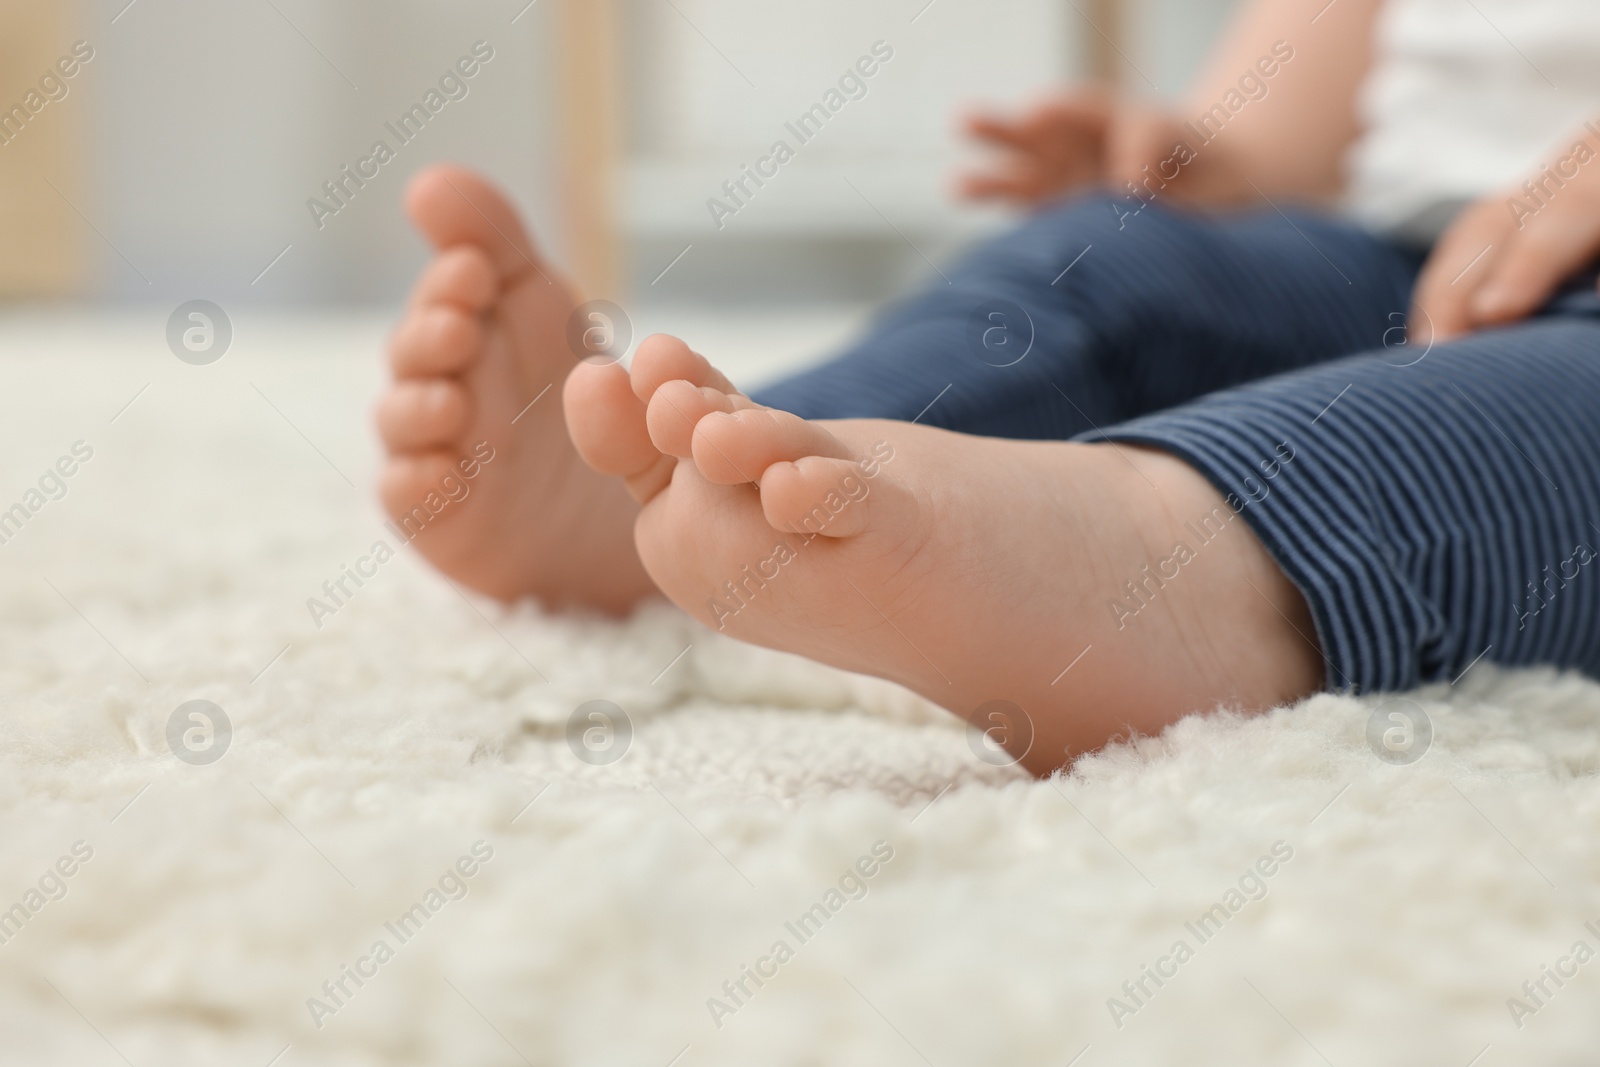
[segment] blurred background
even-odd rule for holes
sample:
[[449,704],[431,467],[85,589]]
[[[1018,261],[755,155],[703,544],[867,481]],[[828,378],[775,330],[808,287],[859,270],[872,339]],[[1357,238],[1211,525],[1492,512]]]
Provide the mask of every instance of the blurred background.
[[[755,307],[867,304],[912,284],[941,256],[1004,220],[995,213],[957,205],[950,194],[952,170],[963,155],[954,120],[967,105],[1017,103],[1060,82],[1102,76],[1140,93],[1176,95],[1225,19],[1232,0],[872,0],[822,0],[786,5],[728,0],[107,0],[0,0],[0,109],[19,105],[78,40],[94,50],[57,100],[48,100],[0,146],[0,297],[18,304],[172,305],[199,297],[234,306],[384,309],[398,302],[425,256],[399,212],[406,179],[430,161],[451,159],[482,168],[514,193],[552,259],[577,274],[586,291],[633,304]],[[809,107],[879,40],[894,50],[861,100],[853,101],[719,229],[705,203],[758,158]],[[451,102],[321,228],[306,203],[359,158],[414,104],[479,40],[494,50],[462,99]]]

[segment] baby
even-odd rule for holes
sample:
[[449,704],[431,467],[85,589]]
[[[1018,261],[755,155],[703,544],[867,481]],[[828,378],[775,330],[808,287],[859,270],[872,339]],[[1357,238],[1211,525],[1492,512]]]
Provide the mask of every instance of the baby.
[[[1513,627],[1522,584],[1582,529],[1562,510],[1591,472],[1574,473],[1559,497],[1517,498],[1542,487],[1526,470],[1485,501],[1479,471],[1559,453],[1595,454],[1579,401],[1591,397],[1565,353],[1600,349],[1600,326],[1569,317],[1480,334],[1539,312],[1600,250],[1600,112],[1600,8],[1588,0],[1251,0],[1184,106],[1169,110],[1091,90],[1065,95],[1014,119],[976,118],[972,131],[1004,152],[991,171],[967,177],[965,192],[1041,208],[1029,221],[949,270],[950,283],[903,303],[837,360],[749,398],[679,339],[656,335],[640,343],[630,366],[574,356],[566,332],[578,299],[530,243],[507,199],[474,173],[439,166],[414,180],[407,210],[438,253],[419,280],[389,349],[395,379],[376,416],[390,456],[380,489],[387,509],[400,520],[482,441],[496,450],[468,498],[428,525],[415,544],[444,573],[489,595],[618,613],[661,593],[705,624],[740,638],[897,681],[986,728],[1038,774],[1125,731],[1154,732],[1185,714],[1223,704],[1257,711],[1329,688],[1382,689],[1452,676],[1473,658],[1595,666],[1600,639],[1575,643]],[[1577,406],[1571,419],[1523,420],[1514,387],[1537,381]],[[1461,434],[1450,386],[1493,424],[1557,439]],[[1552,517],[1518,555],[1501,526],[1542,508]],[[1368,418],[1389,403],[1409,440],[1382,442]],[[1549,612],[1600,609],[1568,593]]]

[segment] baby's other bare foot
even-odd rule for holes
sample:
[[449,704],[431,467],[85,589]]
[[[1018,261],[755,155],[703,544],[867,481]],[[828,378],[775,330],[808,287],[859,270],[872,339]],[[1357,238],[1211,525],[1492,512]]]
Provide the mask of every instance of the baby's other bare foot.
[[[1022,710],[1005,739],[1030,770],[1043,774],[1129,730],[1151,734],[1188,713],[1227,705],[1258,711],[1316,691],[1323,675],[1304,599],[1209,483],[1184,463],[1163,453],[1119,446],[1004,441],[879,420],[808,421],[752,403],[676,338],[654,337],[640,345],[631,373],[618,366],[580,366],[567,382],[565,404],[577,448],[595,469],[622,479],[643,506],[635,530],[640,555],[659,588],[699,621],[742,639],[898,681],[989,730],[1002,701]],[[1209,534],[1203,542],[1190,528],[1197,521]]]
[[460,168],[434,167],[415,178],[407,194],[407,208],[415,224],[438,251],[416,284],[406,313],[389,343],[394,383],[378,405],[377,422],[389,455],[380,490],[385,507],[422,553],[448,576],[484,593],[508,600],[532,594],[551,606],[584,605],[620,612],[654,590],[634,551],[631,531],[638,507],[620,485],[583,465],[566,432],[560,387],[577,360],[569,349],[565,329],[576,302],[564,282],[540,260],[507,198],[481,178]]

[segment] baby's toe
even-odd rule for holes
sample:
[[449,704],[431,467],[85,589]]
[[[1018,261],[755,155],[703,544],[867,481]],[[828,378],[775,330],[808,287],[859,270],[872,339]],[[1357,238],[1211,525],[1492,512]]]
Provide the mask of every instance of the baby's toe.
[[765,470],[774,463],[794,461],[810,455],[849,460],[851,453],[833,434],[820,425],[776,409],[754,407],[726,414],[709,414],[696,424],[692,445],[694,461],[707,480],[720,484],[754,483],[760,481]]
[[660,387],[668,382],[682,380],[698,387],[709,387],[727,394],[738,393],[730,381],[702,356],[692,350],[678,338],[658,333],[643,340],[635,351],[631,368],[632,387],[639,399],[647,403]]
[[458,245],[441,251],[424,270],[414,286],[410,296],[411,307],[418,308],[439,305],[449,305],[474,314],[487,310],[498,294],[498,282],[493,264],[482,249],[472,245]]
[[392,370],[397,378],[420,378],[463,374],[475,364],[482,352],[485,339],[482,323],[477,316],[452,305],[434,304],[413,309],[396,329],[389,342],[389,357]]
[[379,401],[376,419],[380,434],[388,448],[395,452],[411,452],[451,446],[465,433],[471,414],[471,401],[465,388],[458,380],[441,378],[428,380],[404,380],[396,383]]
[[869,500],[875,487],[864,475],[858,462],[812,455],[769,466],[761,477],[760,489],[763,512],[769,524],[777,529],[804,534],[820,534],[832,537],[851,537],[865,532],[869,525]]
[[682,458],[691,458],[694,429],[701,419],[713,413],[727,413],[738,409],[735,397],[711,387],[698,387],[686,380],[673,380],[665,383],[652,394],[647,407],[647,424],[652,441],[661,452]]
[[587,464],[600,473],[624,479],[635,498],[646,502],[667,484],[676,461],[663,453],[652,443],[646,422],[646,406],[633,392],[627,370],[615,363],[578,362],[567,378],[562,396],[568,431],[576,449]]
[[[454,453],[442,450],[393,455],[385,465],[379,480],[379,494],[387,512],[395,521],[403,523],[418,508],[422,508],[430,493],[437,494],[450,484],[447,479],[460,476],[457,467],[458,458]],[[424,509],[418,529],[432,522],[431,514]]]

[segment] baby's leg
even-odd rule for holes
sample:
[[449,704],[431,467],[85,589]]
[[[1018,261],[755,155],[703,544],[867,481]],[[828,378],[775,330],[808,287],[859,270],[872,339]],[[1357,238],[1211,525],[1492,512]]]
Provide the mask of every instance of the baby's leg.
[[909,420],[991,437],[1059,439],[1184,402],[1212,391],[1404,340],[1403,320],[1417,260],[1342,222],[1302,213],[1210,216],[1167,210],[1159,201],[1130,216],[1137,203],[1097,193],[1032,217],[1019,228],[984,245],[918,295],[887,311],[865,337],[829,363],[753,394],[757,401],[810,418],[875,417]]
[[1153,732],[1190,712],[1228,705],[1254,711],[1328,688],[1392,689],[1455,676],[1476,661],[1560,664],[1600,674],[1600,463],[1600,323],[1539,322],[1439,348],[1409,368],[1364,355],[1250,385],[1117,427],[1098,442],[1023,442],[971,436],[890,420],[806,420],[750,402],[677,340],[656,337],[643,345],[633,368],[580,366],[567,383],[566,406],[579,450],[598,469],[622,478],[643,507],[635,536],[645,565],[663,592],[708,625],[741,638],[899,681],[986,729],[1000,729],[1029,768],[1044,772],[1128,729]]
[[1600,676],[1600,334],[1600,322],[1570,317],[1482,333],[1431,352],[1417,364],[1401,367],[1374,355],[1354,358],[1217,395],[1108,430],[1109,439],[1163,449],[1189,463],[1239,506],[1241,515],[1308,601],[1326,661],[1328,687],[1387,691],[1455,677],[1478,659],[1507,665],[1552,664]]

